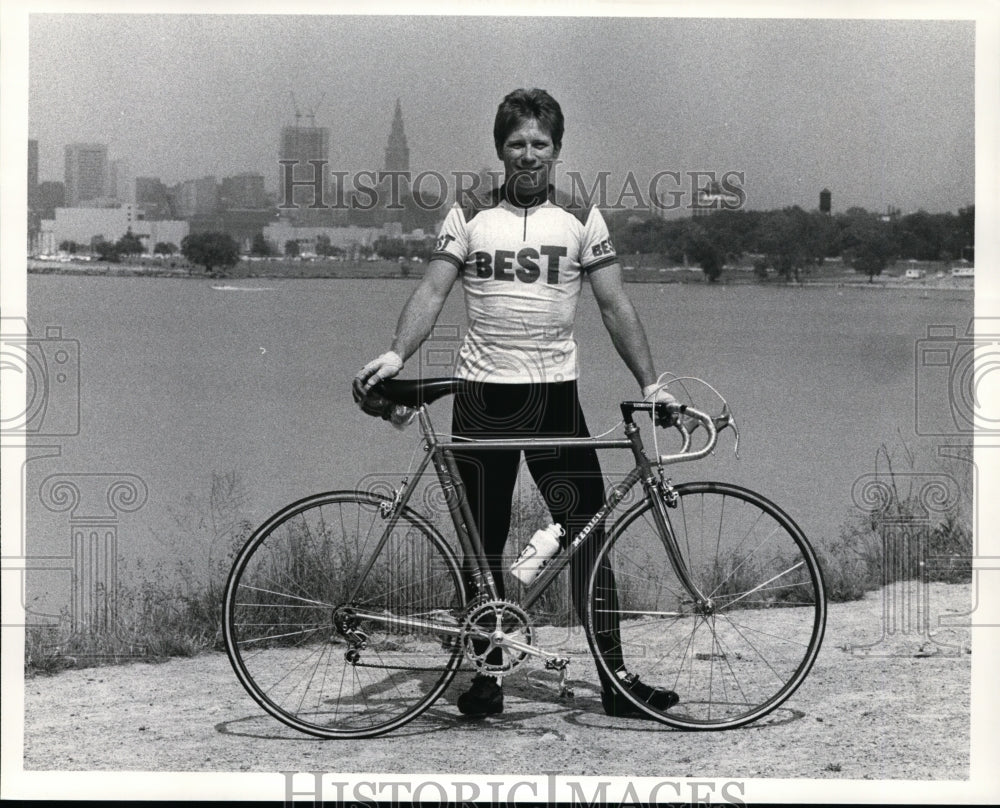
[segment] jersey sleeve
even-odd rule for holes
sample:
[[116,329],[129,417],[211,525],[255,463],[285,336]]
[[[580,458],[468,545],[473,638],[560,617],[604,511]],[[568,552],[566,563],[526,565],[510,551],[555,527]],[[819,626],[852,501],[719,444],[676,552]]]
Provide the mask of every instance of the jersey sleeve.
[[583,271],[590,272],[617,262],[618,258],[609,236],[608,228],[602,214],[596,206],[591,208],[584,227],[580,264]]
[[468,233],[465,216],[462,209],[459,205],[454,205],[446,217],[431,256],[431,260],[439,259],[444,260],[454,265],[459,271],[463,270],[468,252]]

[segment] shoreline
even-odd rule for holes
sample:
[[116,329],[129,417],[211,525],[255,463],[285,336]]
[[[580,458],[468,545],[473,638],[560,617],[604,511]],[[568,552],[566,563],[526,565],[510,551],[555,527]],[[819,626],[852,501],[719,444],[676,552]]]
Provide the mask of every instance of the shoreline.
[[[98,264],[68,266],[64,263],[29,261],[25,271],[30,275],[53,275],[87,277],[117,277],[172,278],[184,280],[238,282],[247,279],[284,280],[288,279],[347,280],[363,279],[413,281],[422,277],[422,271],[412,269],[405,277],[399,270],[398,263],[381,261],[378,267],[370,267],[358,262],[332,270],[328,266],[310,271],[308,265],[288,271],[270,271],[209,275],[199,271],[193,274],[186,268],[171,268],[154,266]],[[725,278],[712,285],[698,276],[690,278],[662,277],[661,273],[626,271],[622,275],[627,284],[670,284],[715,286],[719,287],[746,286],[781,288],[853,288],[914,291],[952,292],[975,291],[974,279],[946,277],[934,284],[912,282],[895,278],[881,279],[870,283],[866,280],[808,279],[797,282],[761,281],[739,277]]]

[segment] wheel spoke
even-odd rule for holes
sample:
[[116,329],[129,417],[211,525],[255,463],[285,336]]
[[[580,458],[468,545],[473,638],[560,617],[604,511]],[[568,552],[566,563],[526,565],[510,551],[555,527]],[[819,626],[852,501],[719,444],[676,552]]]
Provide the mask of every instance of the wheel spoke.
[[[587,627],[594,637],[600,624],[604,658],[599,663],[609,675],[620,666],[646,685],[674,690],[681,701],[665,712],[640,699],[642,710],[676,727],[696,729],[729,728],[755,721],[780,705],[801,683],[814,661],[822,639],[826,612],[822,581],[814,554],[796,525],[776,507],[748,490],[716,482],[678,485],[676,509],[667,509],[672,551],[668,550],[658,532],[648,503],[637,508],[618,521],[597,561],[611,566],[614,587],[598,582],[597,574],[592,572]],[[704,598],[684,587],[682,572],[692,579]],[[672,557],[678,557],[686,570],[676,570]]]
[[[458,563],[449,547],[429,524],[405,510],[386,535],[387,522],[377,515],[383,497],[346,492],[320,495],[288,507],[255,532],[238,558],[226,587],[224,631],[227,651],[240,682],[266,711],[295,729],[323,737],[371,737],[401,726],[430,706],[453,677],[461,658],[460,643],[442,643],[440,631],[456,630],[455,609],[463,606],[465,597]],[[374,560],[363,555],[378,548],[380,553]],[[354,604],[345,601],[351,591],[358,593]],[[357,579],[363,569],[369,570],[363,583]],[[421,625],[407,624],[416,616]]]

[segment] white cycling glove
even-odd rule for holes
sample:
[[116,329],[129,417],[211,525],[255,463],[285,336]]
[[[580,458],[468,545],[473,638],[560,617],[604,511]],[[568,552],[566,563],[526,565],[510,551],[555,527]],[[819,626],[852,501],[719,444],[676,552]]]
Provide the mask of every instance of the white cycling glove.
[[404,363],[400,355],[394,351],[388,351],[365,365],[356,377],[362,384],[365,392],[379,382],[397,375],[403,367]]
[[678,403],[677,399],[667,391],[665,384],[659,383],[653,383],[643,388],[642,392],[644,401],[662,402],[675,404]]

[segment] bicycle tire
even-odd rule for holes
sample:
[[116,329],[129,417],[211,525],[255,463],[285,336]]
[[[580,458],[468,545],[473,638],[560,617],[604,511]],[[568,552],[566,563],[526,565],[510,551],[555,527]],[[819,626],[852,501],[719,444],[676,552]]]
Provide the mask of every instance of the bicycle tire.
[[[607,537],[590,577],[586,629],[598,665],[629,704],[649,717],[681,730],[727,730],[759,720],[782,704],[804,681],[818,654],[825,628],[826,600],[821,570],[809,542],[793,520],[771,501],[748,489],[724,483],[698,482],[676,486],[677,506],[664,509],[685,563],[700,590],[712,600],[711,609],[699,609],[679,581],[651,513],[652,505],[645,499],[621,516]],[[621,676],[636,674],[640,683],[676,692],[680,701],[664,710],[647,703],[650,694]],[[597,573],[605,560],[614,572],[614,596]],[[617,617],[619,636],[608,632]],[[597,643],[597,627],[603,631],[602,642]]]
[[416,512],[404,508],[365,579],[365,586],[347,601],[387,524],[380,512],[391,500],[359,491],[336,491],[311,496],[287,506],[262,524],[250,537],[233,564],[225,589],[223,623],[226,652],[240,682],[264,710],[293,729],[324,738],[368,738],[399,728],[425,711],[445,690],[461,663],[462,653],[458,639],[423,628],[391,627],[380,621],[344,619],[346,606],[385,611],[401,617],[433,614],[435,618],[459,626],[465,603],[464,586],[455,554],[434,527]]

